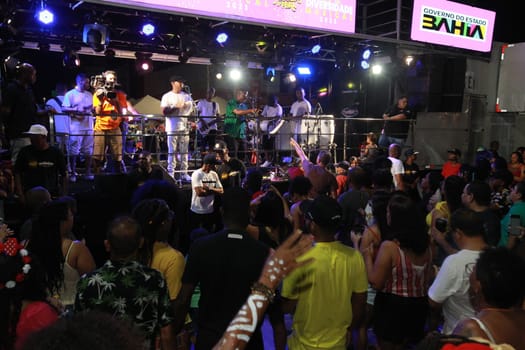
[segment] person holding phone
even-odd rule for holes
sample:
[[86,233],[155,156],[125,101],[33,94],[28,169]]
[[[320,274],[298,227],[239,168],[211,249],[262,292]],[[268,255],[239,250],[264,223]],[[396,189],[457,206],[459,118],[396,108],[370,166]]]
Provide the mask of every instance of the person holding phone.
[[519,182],[513,186],[510,194],[510,198],[513,203],[508,212],[501,221],[501,236],[498,245],[513,249],[518,245],[519,241],[522,236],[520,226],[525,226],[525,183]]

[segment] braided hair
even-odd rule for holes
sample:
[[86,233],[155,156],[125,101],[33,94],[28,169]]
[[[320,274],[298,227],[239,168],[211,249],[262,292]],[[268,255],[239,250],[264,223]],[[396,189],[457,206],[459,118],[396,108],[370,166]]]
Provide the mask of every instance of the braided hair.
[[153,258],[153,246],[156,241],[168,241],[168,238],[171,227],[173,217],[173,213],[167,203],[161,199],[153,198],[140,201],[132,210],[132,217],[140,224],[142,231],[144,240],[144,244],[139,250],[139,261],[144,264],[150,266]]

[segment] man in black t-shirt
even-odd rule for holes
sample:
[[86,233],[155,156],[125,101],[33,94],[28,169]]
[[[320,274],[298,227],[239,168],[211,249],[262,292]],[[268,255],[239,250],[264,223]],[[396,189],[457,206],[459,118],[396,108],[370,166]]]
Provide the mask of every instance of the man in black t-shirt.
[[[194,289],[199,284],[201,294],[199,303],[198,324],[198,331],[195,350],[209,350],[219,341],[231,321],[250,294],[250,288],[258,278],[269,252],[268,246],[250,236],[245,230],[250,218],[250,196],[246,190],[237,187],[226,189],[223,198],[223,219],[225,229],[214,234],[206,236],[197,240],[191,245],[188,255],[182,282],[182,288],[175,302],[175,334],[182,329]],[[259,323],[245,349],[252,350],[263,350],[264,346]]]
[[235,187],[241,187],[242,180],[243,180],[246,174],[246,167],[244,163],[239,159],[235,157],[230,157],[228,148],[224,141],[217,141],[215,145],[214,150],[219,156],[222,164],[216,168],[216,171],[224,188]]
[[383,130],[378,142],[379,146],[384,148],[388,148],[390,144],[394,143],[398,144],[402,147],[404,146],[408,133],[410,124],[407,120],[412,119],[412,112],[408,107],[408,96],[401,96],[396,104],[387,109],[383,115],[385,121]]
[[31,145],[26,146],[21,149],[19,153],[14,167],[15,173],[15,183],[16,193],[23,202],[26,191],[37,186],[43,186],[49,191],[52,197],[57,197],[67,194],[67,170],[65,156],[60,149],[50,145],[47,140],[47,129],[42,125],[38,124],[34,124],[24,134],[28,135],[31,141]]

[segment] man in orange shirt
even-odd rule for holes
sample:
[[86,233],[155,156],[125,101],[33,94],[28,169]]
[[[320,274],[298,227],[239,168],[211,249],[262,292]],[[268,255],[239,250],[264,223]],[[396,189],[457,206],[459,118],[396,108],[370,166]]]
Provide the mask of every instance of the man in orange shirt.
[[459,159],[461,156],[461,151],[456,148],[452,148],[454,149],[449,149],[447,152],[448,156],[447,158],[447,162],[444,163],[442,170],[442,174],[443,178],[446,178],[452,175],[459,175],[461,167],[461,162],[460,164]]
[[122,132],[120,128],[121,121],[127,121],[127,117],[122,117],[123,114],[127,114],[128,108],[128,102],[125,93],[119,90],[114,89],[117,79],[115,71],[107,71],[103,73],[106,83],[106,89],[98,88],[93,97],[93,106],[95,110],[96,120],[94,130],[94,149],[93,153],[94,167],[94,172],[98,174],[105,155],[105,146],[108,144],[112,158],[115,163],[115,168],[122,172],[125,171],[122,166]]

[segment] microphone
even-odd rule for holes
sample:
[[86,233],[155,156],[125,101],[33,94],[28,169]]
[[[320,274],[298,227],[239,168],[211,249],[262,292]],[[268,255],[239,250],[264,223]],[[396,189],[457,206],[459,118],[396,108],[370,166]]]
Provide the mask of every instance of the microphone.
[[317,103],[315,107],[315,114],[319,114],[323,113],[323,110],[321,105],[320,102],[317,102]]

